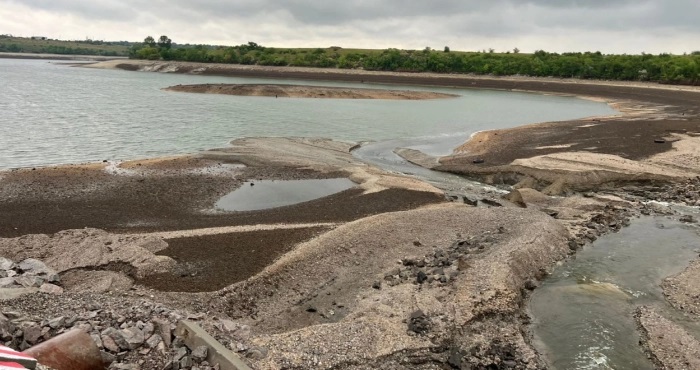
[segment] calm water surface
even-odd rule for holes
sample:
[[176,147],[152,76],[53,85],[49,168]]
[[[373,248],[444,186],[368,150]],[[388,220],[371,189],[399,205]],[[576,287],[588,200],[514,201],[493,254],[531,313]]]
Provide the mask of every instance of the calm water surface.
[[411,89],[442,91],[459,94],[456,99],[413,101],[301,99],[189,94],[161,91],[166,86],[193,83],[282,83],[405,89],[410,87],[280,80],[213,77],[76,68],[45,61],[0,59],[0,168],[7,168],[92,161],[129,159],[191,152],[226,145],[231,139],[253,136],[313,136],[355,141],[382,141],[399,139],[403,146],[417,146],[434,153],[445,153],[476,131],[543,121],[560,120],[615,113],[607,105],[580,99],[508,92],[416,87]]
[[241,187],[223,197],[216,203],[215,208],[224,211],[245,211],[267,209],[290,205],[308,201],[340,192],[353,187],[357,184],[346,178],[334,178],[329,179],[287,180],[259,180],[244,183]]

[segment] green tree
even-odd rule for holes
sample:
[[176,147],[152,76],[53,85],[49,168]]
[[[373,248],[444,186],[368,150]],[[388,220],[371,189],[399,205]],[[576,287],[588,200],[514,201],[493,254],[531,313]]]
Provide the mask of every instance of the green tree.
[[147,36],[144,40],[144,44],[149,47],[155,47],[156,45],[156,43],[153,37],[151,36]]
[[172,44],[172,40],[171,39],[164,35],[161,35],[159,39],[157,45],[158,43],[158,47],[162,49],[170,49]]

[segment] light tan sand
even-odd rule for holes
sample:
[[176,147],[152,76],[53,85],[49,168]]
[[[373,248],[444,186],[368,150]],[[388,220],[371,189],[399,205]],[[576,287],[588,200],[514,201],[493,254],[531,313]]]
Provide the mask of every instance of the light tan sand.
[[700,175],[700,137],[674,134],[673,150],[659,154],[645,160],[639,161],[630,160],[615,155],[585,152],[563,152],[512,161],[512,165],[535,169],[576,172],[593,171],[607,171],[622,174],[648,174],[680,179]]

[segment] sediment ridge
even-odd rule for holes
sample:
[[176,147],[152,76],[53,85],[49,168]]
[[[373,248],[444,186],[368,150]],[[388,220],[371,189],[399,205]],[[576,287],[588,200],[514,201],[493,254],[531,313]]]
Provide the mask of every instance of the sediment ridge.
[[458,95],[424,91],[376,89],[298,85],[268,84],[194,84],[192,85],[178,85],[165,88],[166,91],[244,96],[260,96],[280,98],[306,98],[329,99],[375,99],[398,100],[417,100],[440,99],[456,97]]

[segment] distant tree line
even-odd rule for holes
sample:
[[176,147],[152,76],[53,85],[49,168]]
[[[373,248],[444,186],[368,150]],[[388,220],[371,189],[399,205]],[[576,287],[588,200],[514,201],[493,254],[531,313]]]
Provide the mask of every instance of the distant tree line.
[[15,43],[7,43],[9,44],[0,43],[0,52],[29,53],[43,53],[50,54],[73,55],[89,55],[112,56],[126,56],[122,53],[110,50],[100,50],[76,47],[72,47],[52,45],[48,45],[43,47],[38,50],[35,47],[28,50],[20,45]]
[[506,53],[497,53],[492,49],[482,52],[455,52],[446,47],[441,52],[428,47],[422,50],[401,50],[397,49],[373,50],[342,49],[338,47],[311,49],[292,49],[264,47],[253,42],[232,47],[199,45],[174,45],[166,35],[157,40],[149,36],[142,44],[131,46],[130,58],[142,59],[277,66],[296,66],[387,71],[453,73],[504,76],[514,75],[529,76],[634,81],[649,81],[673,84],[700,84],[700,51],[687,55],[653,54],[629,55],[607,55],[599,52],[571,53],[551,53],[540,50],[532,54],[521,53],[517,48]]
[[124,41],[107,42],[100,40],[91,40],[91,39],[72,41],[55,40],[42,37],[14,37],[10,35],[0,35],[0,52],[29,53],[64,54],[65,55],[90,55],[113,56],[128,56],[129,47],[134,44]]

